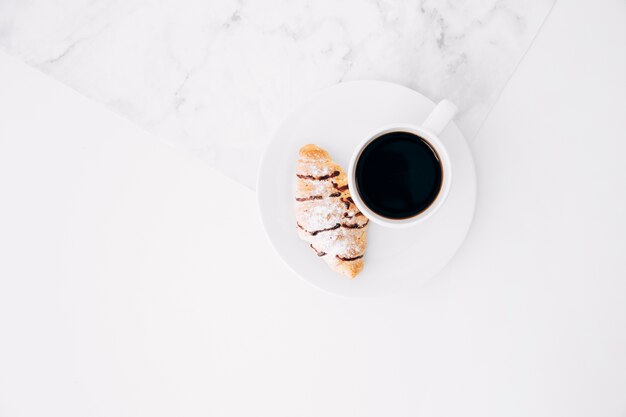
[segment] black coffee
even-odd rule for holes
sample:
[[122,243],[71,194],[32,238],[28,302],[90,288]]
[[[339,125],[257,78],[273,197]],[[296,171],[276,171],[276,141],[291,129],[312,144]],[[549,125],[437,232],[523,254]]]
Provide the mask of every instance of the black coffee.
[[359,194],[364,203],[374,212],[384,217],[392,219],[402,219],[412,217],[422,212],[430,206],[436,198],[441,188],[443,178],[442,167],[437,153],[425,140],[411,133],[405,132],[392,132],[383,135],[371,142],[362,152],[357,163],[355,176]]

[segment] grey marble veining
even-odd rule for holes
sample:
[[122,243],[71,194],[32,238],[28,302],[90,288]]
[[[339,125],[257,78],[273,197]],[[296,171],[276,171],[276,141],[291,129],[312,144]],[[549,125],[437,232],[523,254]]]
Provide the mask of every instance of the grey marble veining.
[[315,91],[338,82],[361,79],[378,79],[399,83],[418,90],[436,101],[445,97],[457,103],[461,111],[456,121],[468,138],[473,138],[553,5],[554,0],[480,0],[470,1],[346,0],[268,0],[158,1],[132,0],[0,0],[0,47],[121,114],[179,148],[186,149],[241,182],[253,188],[258,161],[270,133],[291,110]]

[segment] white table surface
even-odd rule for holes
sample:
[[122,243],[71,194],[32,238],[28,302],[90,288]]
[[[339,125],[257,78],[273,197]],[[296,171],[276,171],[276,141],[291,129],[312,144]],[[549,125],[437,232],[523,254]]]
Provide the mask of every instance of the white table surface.
[[592,4],[580,1],[560,1],[472,145],[478,168],[479,194],[475,221],[464,247],[440,275],[424,286],[387,299],[349,300],[328,295],[299,280],[280,261],[266,242],[256,210],[254,193],[181,152],[170,149],[133,125],[14,59],[0,56],[0,416],[461,416],[624,416],[626,412],[626,140],[626,52],[626,4],[620,0],[603,0]]

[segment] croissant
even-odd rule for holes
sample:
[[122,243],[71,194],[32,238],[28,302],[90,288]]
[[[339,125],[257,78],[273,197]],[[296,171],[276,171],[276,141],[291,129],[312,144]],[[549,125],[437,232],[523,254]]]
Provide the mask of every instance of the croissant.
[[358,210],[351,197],[347,182],[347,176],[343,169],[331,159],[328,153],[316,145],[308,144],[300,149],[296,169],[296,187],[295,198],[297,231],[300,237],[308,243],[312,251],[325,261],[332,269],[353,279],[363,269],[366,237],[369,220]]

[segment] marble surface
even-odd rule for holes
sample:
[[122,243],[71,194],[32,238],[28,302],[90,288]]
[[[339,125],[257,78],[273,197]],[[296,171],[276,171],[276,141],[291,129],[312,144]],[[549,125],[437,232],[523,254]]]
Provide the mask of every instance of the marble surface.
[[294,107],[321,88],[349,80],[374,79],[396,82],[413,88],[436,100],[448,97],[462,109],[456,121],[469,139],[473,138],[553,5],[554,0],[398,1],[374,0],[324,1],[242,0],[187,1],[103,0],[0,0],[0,47],[127,118],[179,148],[186,149],[247,186],[254,187],[258,161],[271,132]]

